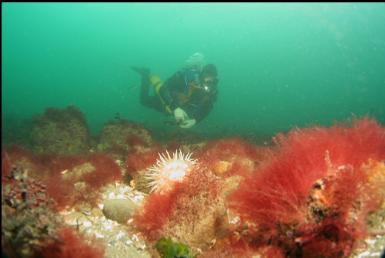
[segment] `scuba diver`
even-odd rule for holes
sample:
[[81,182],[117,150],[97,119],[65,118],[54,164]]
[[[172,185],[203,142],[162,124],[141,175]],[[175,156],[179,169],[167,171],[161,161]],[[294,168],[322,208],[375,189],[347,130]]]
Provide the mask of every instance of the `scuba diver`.
[[[217,96],[217,84],[218,82],[216,65],[210,64],[204,65],[204,59],[203,55],[199,53],[194,53],[186,62],[185,66],[163,83],[159,76],[151,74],[149,68],[134,67],[130,67],[141,75],[141,91],[140,98],[141,104],[167,114],[172,115],[175,119],[175,124],[182,128],[190,128],[201,121],[206,117],[211,110]],[[152,87],[154,93],[150,95],[150,87]]]

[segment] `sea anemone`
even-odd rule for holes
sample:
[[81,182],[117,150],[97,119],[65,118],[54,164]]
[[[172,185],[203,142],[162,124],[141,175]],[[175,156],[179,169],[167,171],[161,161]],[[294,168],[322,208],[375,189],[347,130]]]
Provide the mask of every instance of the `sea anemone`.
[[149,181],[148,185],[151,189],[150,192],[162,192],[170,188],[171,185],[175,182],[182,181],[184,177],[187,173],[191,171],[192,167],[196,164],[196,160],[191,158],[192,153],[183,154],[180,150],[176,150],[171,157],[167,150],[165,155],[159,153],[159,157],[156,164],[149,168],[145,176],[145,178]]

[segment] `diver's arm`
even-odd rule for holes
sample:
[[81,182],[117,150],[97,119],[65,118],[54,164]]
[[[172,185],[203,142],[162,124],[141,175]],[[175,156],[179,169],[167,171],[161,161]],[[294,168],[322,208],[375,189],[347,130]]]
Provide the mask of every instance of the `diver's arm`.
[[[181,121],[182,122],[178,125],[182,128],[186,128],[185,129],[193,127],[196,123],[200,122],[209,112],[210,108],[206,111],[202,112],[193,112],[197,110],[195,109],[191,110],[191,108],[189,108],[189,115],[186,114],[187,118]],[[200,110],[203,111],[203,109]]]
[[215,95],[211,96],[209,100],[210,101],[194,104],[196,103],[191,103],[186,109],[187,115],[188,113],[189,118],[194,119],[195,119],[197,123],[203,120],[211,111],[213,107],[213,105],[216,100],[216,93]]
[[191,119],[195,119],[197,123],[201,121],[209,114],[212,109],[213,104],[208,104],[210,105],[205,105],[201,107],[192,109],[193,110],[188,110],[187,114],[188,114]]
[[159,92],[160,96],[164,101],[166,105],[168,105],[174,111],[177,107],[178,109],[178,104],[174,97],[173,98],[175,92],[181,91],[181,85],[182,87],[184,82],[180,73],[178,72],[171,77],[167,80],[165,81],[164,85],[160,88]]
[[159,93],[160,96],[164,102],[164,104],[170,108],[172,110],[174,110],[177,106],[174,100],[171,95],[169,88],[167,87],[167,83],[160,88]]

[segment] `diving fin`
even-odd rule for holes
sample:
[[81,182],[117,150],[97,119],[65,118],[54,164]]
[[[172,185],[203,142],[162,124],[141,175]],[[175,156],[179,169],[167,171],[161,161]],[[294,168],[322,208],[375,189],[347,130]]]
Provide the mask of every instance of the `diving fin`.
[[141,76],[145,76],[146,77],[150,75],[150,69],[143,67],[141,67],[131,66],[131,69],[136,72],[140,74]]

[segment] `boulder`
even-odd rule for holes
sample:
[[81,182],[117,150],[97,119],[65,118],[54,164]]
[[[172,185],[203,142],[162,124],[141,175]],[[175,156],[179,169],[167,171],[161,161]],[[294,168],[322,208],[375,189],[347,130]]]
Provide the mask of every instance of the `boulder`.
[[105,200],[103,204],[103,213],[105,217],[111,220],[117,221],[118,223],[125,224],[130,217],[131,217],[135,210],[137,206],[134,202],[129,199],[111,199],[109,200]]

